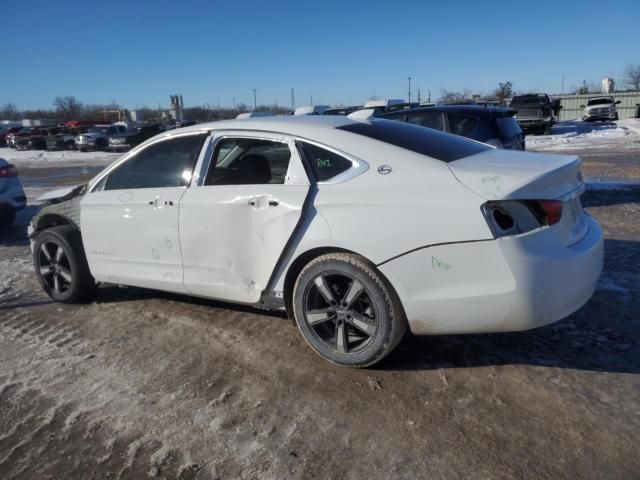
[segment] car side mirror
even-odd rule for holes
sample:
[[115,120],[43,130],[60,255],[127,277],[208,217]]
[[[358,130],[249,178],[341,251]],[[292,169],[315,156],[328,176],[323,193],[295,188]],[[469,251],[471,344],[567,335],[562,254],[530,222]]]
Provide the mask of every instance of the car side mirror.
[[585,108],[585,105],[580,105],[580,108]]
[[620,102],[619,100],[615,102],[616,105],[621,103],[621,100]]

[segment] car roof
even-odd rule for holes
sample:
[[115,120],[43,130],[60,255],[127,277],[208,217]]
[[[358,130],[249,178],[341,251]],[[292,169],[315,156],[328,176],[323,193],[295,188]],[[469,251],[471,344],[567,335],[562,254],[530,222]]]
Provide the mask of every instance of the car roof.
[[357,122],[345,116],[315,115],[284,116],[258,117],[216,121],[198,124],[173,130],[173,134],[210,130],[231,130],[229,129],[267,131],[292,135],[305,136],[311,136],[319,131],[325,131],[328,129],[332,129]]
[[382,118],[389,117],[394,117],[401,114],[418,113],[433,111],[453,112],[486,114],[495,113],[508,113],[516,111],[510,108],[479,105],[438,105],[436,106],[431,106],[411,108],[383,114],[378,117]]

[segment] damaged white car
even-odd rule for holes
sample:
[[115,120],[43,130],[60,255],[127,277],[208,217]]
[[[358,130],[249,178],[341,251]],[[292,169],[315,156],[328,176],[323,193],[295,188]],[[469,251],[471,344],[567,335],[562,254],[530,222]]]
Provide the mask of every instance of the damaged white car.
[[603,264],[602,229],[581,206],[582,181],[579,158],[500,150],[464,138],[400,122],[327,116],[253,118],[203,124],[162,134],[135,148],[84,186],[50,195],[30,227],[35,270],[44,289],[55,301],[74,302],[89,299],[99,282],[143,287],[287,311],[312,349],[329,361],[348,366],[369,366],[381,360],[397,346],[408,328],[417,335],[511,331],[529,329],[562,319],[582,306],[592,295]]

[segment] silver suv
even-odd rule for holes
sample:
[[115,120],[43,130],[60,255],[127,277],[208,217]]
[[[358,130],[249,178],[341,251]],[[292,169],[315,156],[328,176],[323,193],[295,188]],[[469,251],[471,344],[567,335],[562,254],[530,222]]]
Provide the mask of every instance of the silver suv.
[[584,110],[582,118],[583,121],[598,121],[596,120],[605,121],[614,121],[618,120],[618,115],[616,105],[622,103],[619,101],[615,101],[612,96],[601,96],[595,97],[589,99],[586,106],[581,104],[581,106]]

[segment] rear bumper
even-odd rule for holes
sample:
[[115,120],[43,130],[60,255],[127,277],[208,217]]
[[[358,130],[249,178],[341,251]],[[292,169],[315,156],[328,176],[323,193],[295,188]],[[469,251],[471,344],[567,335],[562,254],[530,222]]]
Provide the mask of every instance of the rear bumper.
[[419,250],[384,264],[380,268],[396,289],[405,310],[412,332],[417,335],[504,332],[525,330],[545,325],[566,317],[586,303],[593,293],[603,265],[603,247],[602,230],[591,216],[586,219],[588,226],[586,234],[579,242],[567,247],[561,244],[551,229],[544,229],[523,236],[467,243],[436,246]]

